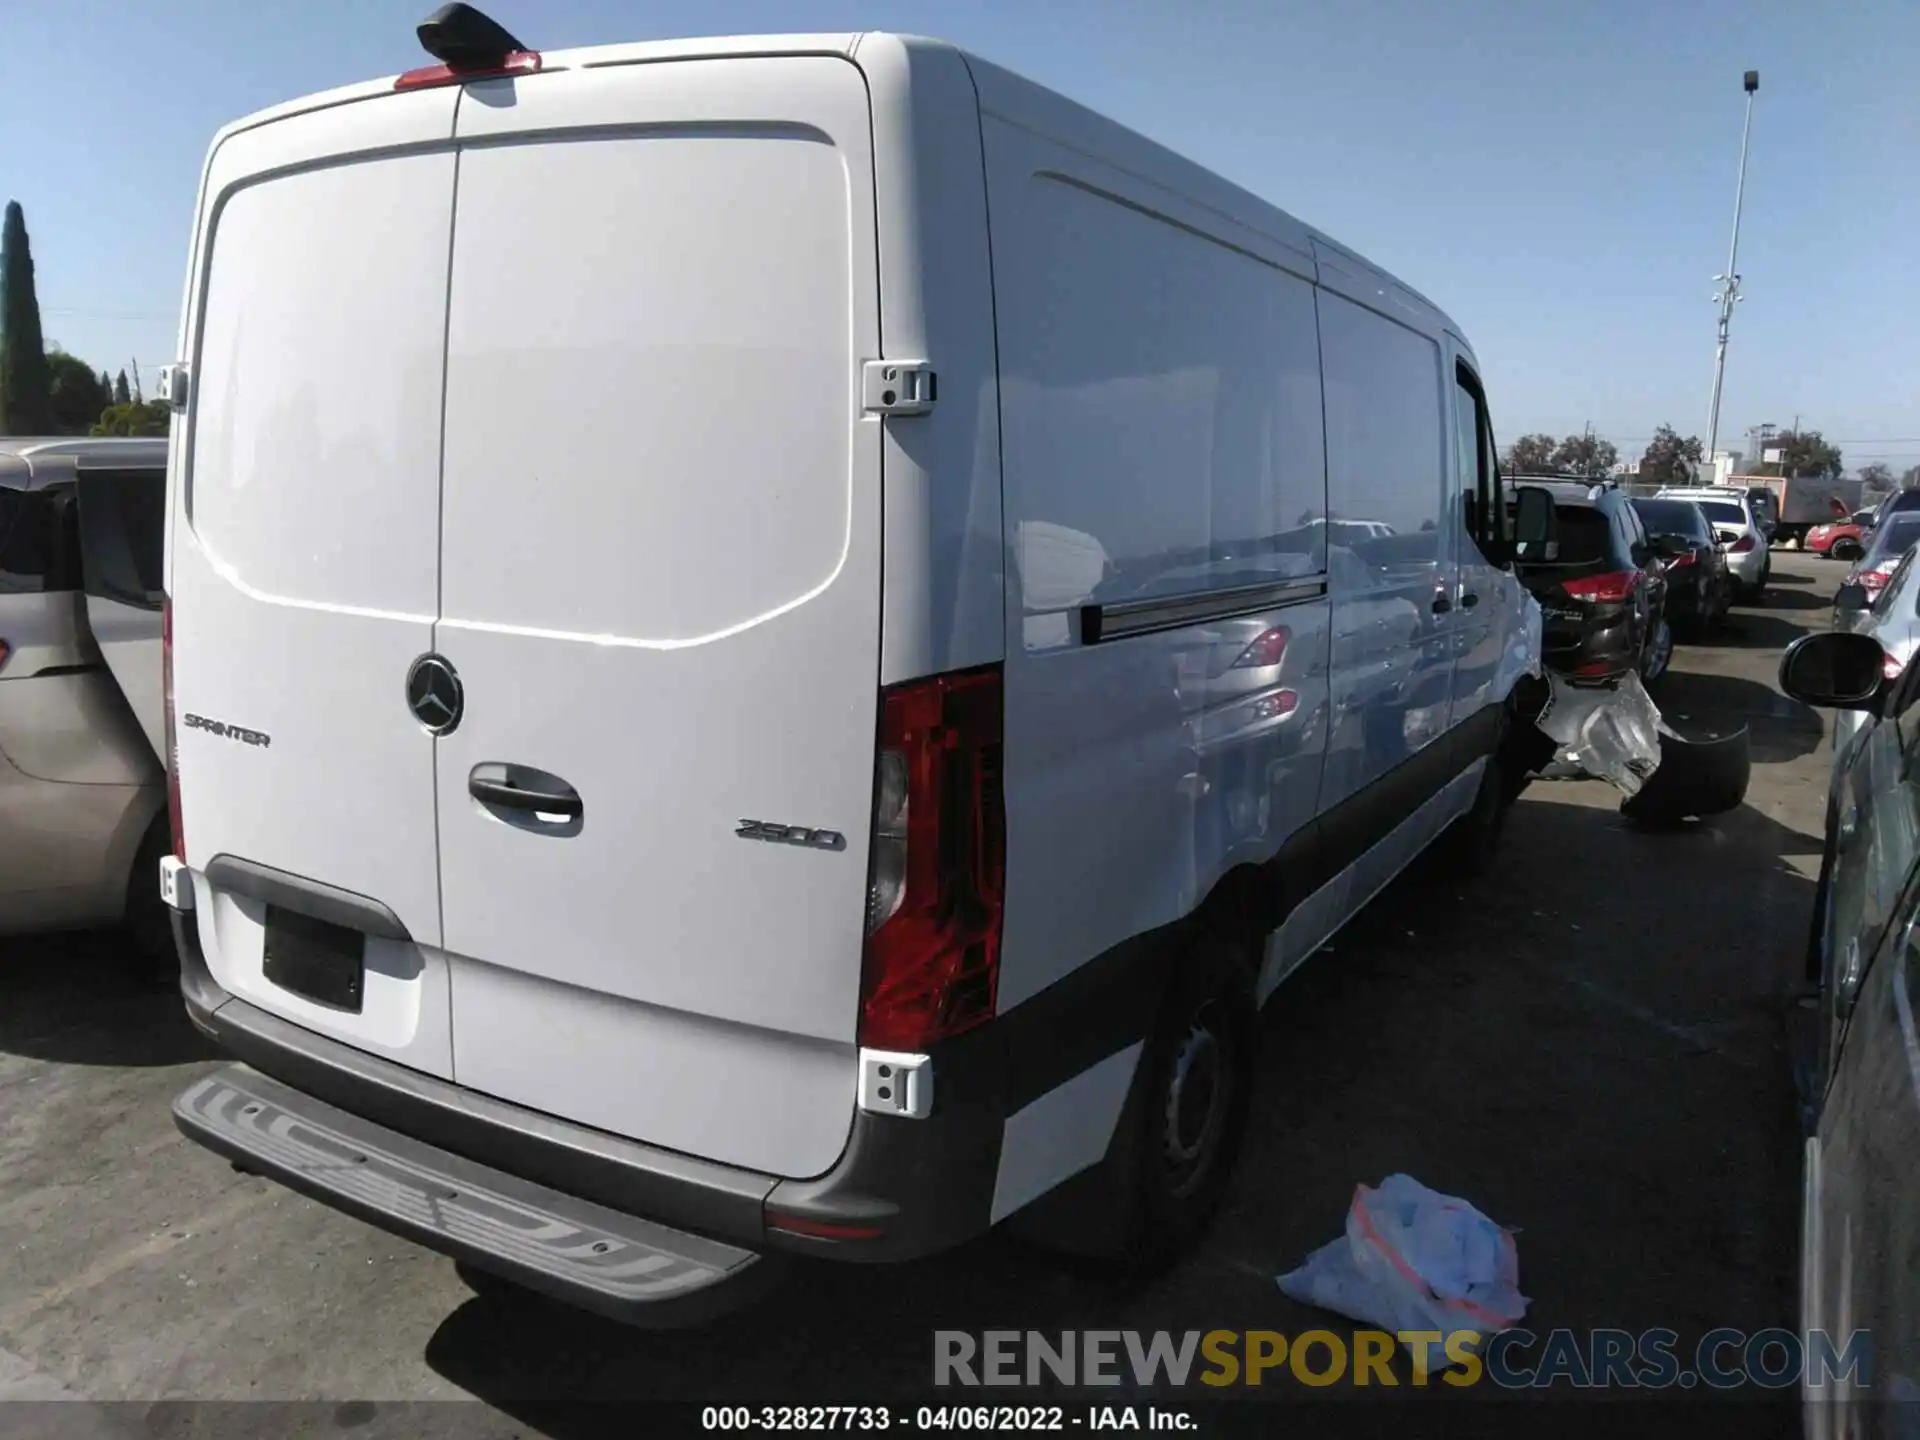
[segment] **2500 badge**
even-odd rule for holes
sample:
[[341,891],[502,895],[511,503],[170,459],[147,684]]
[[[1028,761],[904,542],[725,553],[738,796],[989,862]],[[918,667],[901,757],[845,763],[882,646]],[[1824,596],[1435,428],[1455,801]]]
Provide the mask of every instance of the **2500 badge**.
[[262,748],[270,746],[271,740],[268,734],[222,721],[210,719],[190,712],[182,716],[185,728],[200,729],[219,736]]
[[743,818],[738,823],[735,833],[739,838],[834,851],[844,850],[846,844],[844,836],[840,832]]

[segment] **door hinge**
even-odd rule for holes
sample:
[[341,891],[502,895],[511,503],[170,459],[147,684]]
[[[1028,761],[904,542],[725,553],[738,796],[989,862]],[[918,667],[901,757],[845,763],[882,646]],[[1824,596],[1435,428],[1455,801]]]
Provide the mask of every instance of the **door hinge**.
[[173,410],[180,411],[186,409],[190,388],[190,376],[188,364],[181,362],[161,367],[158,372],[156,398]]
[[936,395],[936,375],[928,361],[867,361],[862,368],[863,408],[865,412],[887,416],[910,416],[928,414],[934,406]]

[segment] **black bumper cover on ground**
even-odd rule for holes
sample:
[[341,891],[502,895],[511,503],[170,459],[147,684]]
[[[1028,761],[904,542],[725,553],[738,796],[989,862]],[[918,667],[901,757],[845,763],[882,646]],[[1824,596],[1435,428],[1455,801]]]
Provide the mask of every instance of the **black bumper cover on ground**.
[[1751,766],[1749,729],[1744,724],[1723,734],[1672,735],[1663,731],[1659,737],[1660,763],[1637,794],[1622,803],[1621,813],[1634,820],[1654,824],[1669,824],[1692,818],[1703,818],[1732,811],[1742,805],[1749,785]]

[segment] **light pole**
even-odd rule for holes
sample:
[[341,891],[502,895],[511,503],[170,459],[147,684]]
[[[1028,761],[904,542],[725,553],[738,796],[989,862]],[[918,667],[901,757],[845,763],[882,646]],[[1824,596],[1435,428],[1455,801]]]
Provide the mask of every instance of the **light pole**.
[[1716,446],[1730,318],[1734,306],[1742,297],[1739,292],[1740,278],[1737,272],[1737,248],[1754,99],[1759,83],[1757,70],[1744,71],[1743,85],[1747,100],[1728,265],[1725,274],[1714,277],[1723,288],[1714,298],[1720,305],[1715,367],[1705,455],[1711,465]]

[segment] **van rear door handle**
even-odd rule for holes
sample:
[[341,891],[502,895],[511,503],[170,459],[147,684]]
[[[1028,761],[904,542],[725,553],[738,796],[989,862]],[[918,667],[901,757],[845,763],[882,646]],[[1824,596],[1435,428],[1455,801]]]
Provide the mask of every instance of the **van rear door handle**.
[[469,794],[483,804],[512,810],[577,819],[583,815],[583,800],[576,790],[560,781],[539,787],[516,784],[510,780],[485,778],[473,773],[469,779]]

